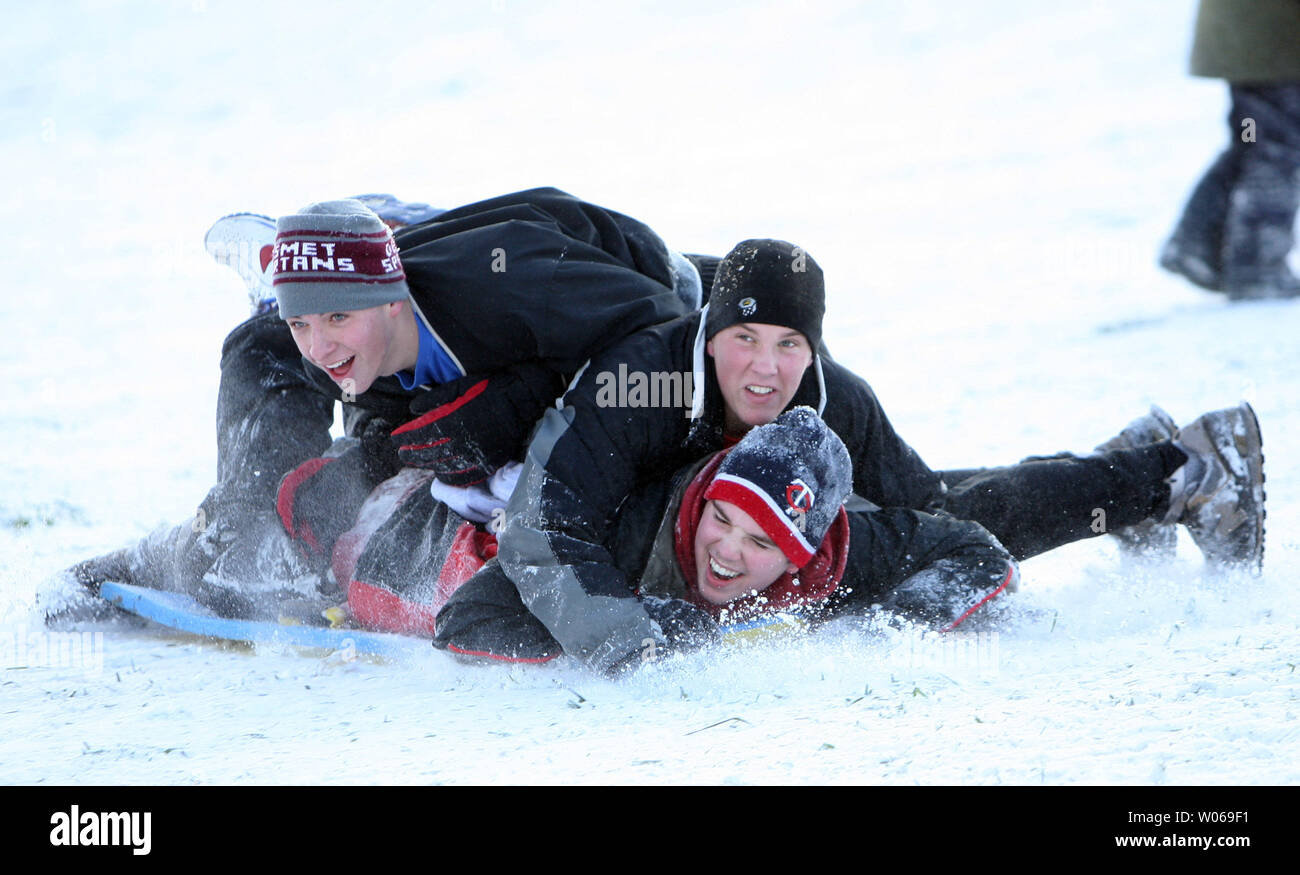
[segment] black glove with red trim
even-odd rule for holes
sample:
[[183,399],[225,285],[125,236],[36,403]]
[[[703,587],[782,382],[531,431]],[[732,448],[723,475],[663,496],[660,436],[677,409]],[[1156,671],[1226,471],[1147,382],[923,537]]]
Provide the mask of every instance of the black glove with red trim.
[[468,486],[486,480],[496,468],[521,456],[529,434],[544,411],[564,389],[564,378],[540,363],[525,363],[489,376],[468,376],[426,391],[410,404],[417,418],[392,431],[398,456],[404,466],[433,470],[441,482],[454,486]]
[[374,485],[367,473],[366,459],[362,447],[354,447],[337,457],[322,457],[310,459],[290,471],[282,478],[276,497],[276,509],[284,528],[310,562],[318,566],[329,561],[336,538],[355,524],[358,511]]

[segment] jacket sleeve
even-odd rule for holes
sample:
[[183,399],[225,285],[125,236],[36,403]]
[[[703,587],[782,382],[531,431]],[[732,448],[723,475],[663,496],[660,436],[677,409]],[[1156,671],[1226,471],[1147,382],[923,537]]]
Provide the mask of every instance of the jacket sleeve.
[[525,608],[514,585],[504,574],[496,561],[489,561],[452,594],[437,615],[433,646],[476,661],[524,662],[531,663],[545,662],[561,654],[561,649],[538,619]]
[[664,633],[651,619],[605,545],[616,510],[639,481],[661,474],[667,477],[675,467],[675,457],[688,422],[685,415],[648,407],[602,407],[597,389],[598,376],[618,367],[612,359],[593,362],[559,409],[548,410],[528,449],[520,481],[508,507],[498,555],[501,566],[514,582],[526,607],[541,621],[566,652],[605,672],[625,661],[631,654],[665,646]]
[[976,522],[898,508],[849,512],[850,550],[844,578],[829,600],[822,618],[827,619],[847,613],[868,613],[875,604],[912,620],[950,630],[980,610],[999,593],[1016,590],[1020,576],[1015,561],[995,537]]
[[493,372],[508,364],[531,359],[546,361],[558,372],[572,374],[600,350],[642,328],[685,314],[687,306],[674,290],[673,272],[666,245],[646,226],[549,188],[507,196],[454,210],[398,235],[403,265],[417,303],[435,329],[450,341],[465,373]]

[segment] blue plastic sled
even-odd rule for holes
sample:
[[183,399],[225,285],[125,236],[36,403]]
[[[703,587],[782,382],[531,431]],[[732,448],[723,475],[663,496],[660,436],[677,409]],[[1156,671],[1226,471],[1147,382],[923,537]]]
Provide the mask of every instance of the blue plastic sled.
[[178,593],[154,590],[127,584],[107,582],[100,587],[100,596],[119,608],[170,628],[197,635],[228,640],[365,653],[389,658],[429,652],[432,647],[427,640],[390,634],[345,629],[281,624],[272,622],[231,619],[218,616],[189,596]]

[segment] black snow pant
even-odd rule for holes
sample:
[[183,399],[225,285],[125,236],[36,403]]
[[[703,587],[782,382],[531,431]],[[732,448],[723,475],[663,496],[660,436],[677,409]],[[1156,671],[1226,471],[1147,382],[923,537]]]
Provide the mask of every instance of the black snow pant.
[[1049,457],[1032,457],[1009,467],[942,472],[949,487],[943,509],[959,519],[974,520],[992,532],[1018,562],[1063,545],[1163,516],[1169,510],[1170,492],[1165,480],[1187,461],[1186,455],[1169,441],[1135,449],[1111,451],[1089,456],[1061,455]]
[[305,592],[317,575],[303,564],[275,514],[276,490],[283,475],[303,461],[321,455],[330,447],[334,400],[310,382],[286,324],[274,313],[255,316],[237,326],[223,342],[216,420],[218,481],[201,503],[194,518],[171,528],[158,529],[126,552],[125,576],[132,582],[147,587],[190,593],[223,616],[252,617],[281,608],[287,591]]
[[1228,118],[1230,142],[1193,189],[1171,241],[1175,246],[1205,263],[1210,271],[1209,287],[1230,292],[1274,285],[1291,276],[1285,260],[1294,244],[1294,223],[1300,203],[1300,82],[1281,83],[1230,84],[1231,106]]
[[234,504],[265,509],[274,505],[277,486],[284,474],[305,460],[322,455],[330,446],[335,400],[315,387],[305,374],[302,359],[286,323],[275,312],[252,317],[235,328],[223,343],[220,382],[216,415],[218,482],[204,502],[216,511]]

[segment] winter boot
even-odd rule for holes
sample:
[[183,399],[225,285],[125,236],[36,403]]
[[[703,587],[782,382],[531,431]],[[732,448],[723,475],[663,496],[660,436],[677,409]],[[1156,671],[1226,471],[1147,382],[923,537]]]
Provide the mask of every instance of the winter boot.
[[1222,281],[1219,271],[1212,266],[1215,260],[1208,250],[1190,244],[1186,241],[1176,238],[1170,238],[1162,248],[1159,258],[1159,264],[1163,269],[1181,276],[1193,284],[1209,291],[1222,292]]
[[276,222],[271,217],[253,213],[236,213],[219,218],[208,230],[204,240],[205,248],[218,263],[228,266],[238,274],[248,290],[251,315],[257,315],[276,311],[276,299],[267,268],[271,260],[276,234]]
[[[223,507],[197,538],[196,551],[211,560],[190,582],[191,592],[198,601],[222,616],[243,619],[276,619],[291,605],[321,601],[322,609],[332,603],[324,596],[322,577],[304,562],[274,511],[255,510],[238,505]],[[312,617],[318,611],[312,610],[306,613]]]
[[[1176,551],[1177,537],[1176,526],[1159,520],[1148,520],[1133,526],[1118,529],[1111,533],[1117,541],[1123,554],[1131,558],[1172,558]],[[1095,448],[1098,453],[1120,449],[1131,449],[1174,438],[1178,431],[1176,423],[1170,415],[1156,405],[1152,405],[1148,414],[1131,422],[1116,436]]]
[[1300,296],[1300,280],[1289,268],[1287,258],[1294,245],[1294,222],[1300,203],[1300,167],[1290,148],[1277,144],[1262,142],[1253,145],[1243,163],[1240,176],[1230,198],[1223,234],[1222,287],[1232,300],[1286,299]]
[[91,594],[98,596],[101,584],[107,582],[133,583],[130,558],[131,552],[128,547],[113,552],[81,562],[69,569],[67,573]]
[[1228,211],[1229,197],[1239,175],[1243,151],[1241,146],[1233,145],[1223,152],[1205,173],[1190,196],[1176,228],[1160,253],[1159,263],[1162,268],[1183,277],[1194,284],[1209,291],[1222,292],[1222,242],[1225,217]]
[[1264,544],[1265,500],[1262,443],[1257,417],[1249,404],[1243,403],[1237,407],[1205,414],[1179,431],[1174,442],[1189,458],[1169,479],[1171,493],[1170,510],[1164,522],[1182,522],[1210,564],[1218,568],[1241,568],[1257,575],[1261,572]]
[[37,602],[43,612],[46,625],[52,628],[61,628],[85,621],[93,622],[108,619],[121,612],[109,602],[98,597],[100,586],[107,581],[131,583],[130,549],[121,549],[80,563],[58,573],[42,584],[37,593]]

